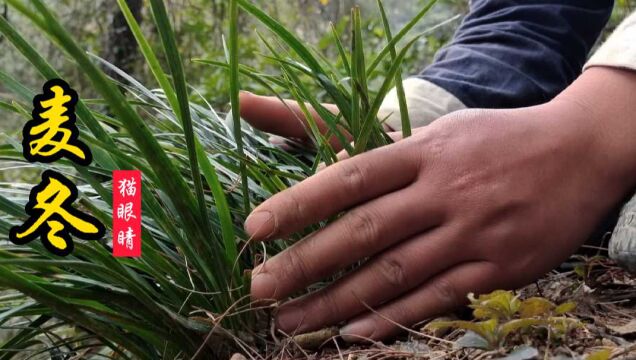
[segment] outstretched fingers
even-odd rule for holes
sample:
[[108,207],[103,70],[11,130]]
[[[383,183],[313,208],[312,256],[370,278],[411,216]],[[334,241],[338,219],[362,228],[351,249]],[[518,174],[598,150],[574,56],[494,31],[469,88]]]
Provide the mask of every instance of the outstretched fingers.
[[387,250],[372,258],[359,269],[326,288],[284,304],[280,309],[277,318],[277,325],[284,331],[292,331],[296,329],[301,332],[311,331],[347,320],[359,314],[367,312],[366,306],[375,307],[397,298],[424,283],[431,277],[465,261],[465,255],[456,251],[457,238],[449,227],[442,226],[422,233]]
[[420,201],[421,191],[411,188],[407,188],[370,201],[348,212],[322,230],[314,233],[275,256],[254,270],[251,286],[252,297],[256,299],[282,299],[363,259],[374,255],[416,234],[425,233],[442,222],[443,214],[438,201],[431,196],[424,202]]
[[396,159],[390,148],[400,144],[394,144],[359,155],[331,166],[300,183],[272,197],[256,208],[246,220],[245,229],[252,238],[257,241],[286,236],[357,205],[405,187],[416,179],[419,168],[419,158],[415,155],[411,158],[404,152],[404,158]]

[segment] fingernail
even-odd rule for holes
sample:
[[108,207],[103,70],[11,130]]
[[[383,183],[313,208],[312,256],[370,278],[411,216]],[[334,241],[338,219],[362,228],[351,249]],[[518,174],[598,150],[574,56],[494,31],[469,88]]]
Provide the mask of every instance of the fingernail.
[[272,212],[265,210],[252,213],[245,221],[245,229],[247,233],[251,236],[256,239],[263,239],[267,238],[271,236],[275,230],[275,222],[273,217]]
[[278,313],[276,319],[277,327],[285,332],[290,333],[294,332],[299,333],[304,332],[303,327],[306,327],[302,323],[305,317],[304,311],[300,308],[296,306],[289,306],[287,307],[282,307]]
[[259,272],[258,268],[254,270],[252,279],[251,284],[251,295],[253,299],[266,300],[270,299],[275,301],[275,297],[277,288],[277,281],[274,276],[268,273],[264,272]]
[[340,335],[344,341],[352,343],[364,341],[365,340],[371,338],[376,329],[376,325],[374,321],[370,319],[364,319],[364,320],[353,322],[346,325],[340,329]]
[[273,145],[280,146],[286,144],[286,140],[284,138],[277,136],[270,136],[268,139],[269,142]]

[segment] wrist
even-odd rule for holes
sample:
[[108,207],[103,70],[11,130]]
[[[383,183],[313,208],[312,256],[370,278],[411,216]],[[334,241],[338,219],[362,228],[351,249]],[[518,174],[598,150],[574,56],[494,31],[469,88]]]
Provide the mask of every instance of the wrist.
[[552,101],[545,105],[552,115],[551,119],[556,121],[559,132],[568,139],[579,143],[579,158],[597,174],[606,181],[606,185],[620,192],[620,196],[633,189],[636,184],[636,119],[636,102],[633,97],[636,92],[636,72],[610,68],[596,67],[586,71],[568,88]]

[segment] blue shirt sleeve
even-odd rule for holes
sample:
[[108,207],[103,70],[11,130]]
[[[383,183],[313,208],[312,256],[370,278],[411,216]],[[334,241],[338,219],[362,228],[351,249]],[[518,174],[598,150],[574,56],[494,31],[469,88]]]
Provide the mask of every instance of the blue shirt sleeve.
[[434,83],[452,93],[468,107],[491,108],[507,108],[528,106],[543,103],[551,99],[571,83],[580,73],[590,51],[611,15],[614,0],[471,0],[470,11],[463,21],[450,44],[439,51],[434,62],[418,76]]

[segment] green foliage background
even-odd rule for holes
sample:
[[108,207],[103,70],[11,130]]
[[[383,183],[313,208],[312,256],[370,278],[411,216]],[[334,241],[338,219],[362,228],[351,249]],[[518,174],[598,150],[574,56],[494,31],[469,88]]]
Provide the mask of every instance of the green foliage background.
[[[223,33],[227,26],[227,7],[225,0],[169,0],[168,9],[173,21],[178,42],[186,63],[186,75],[192,86],[214,105],[224,107],[228,102],[228,84],[225,72],[197,64],[188,64],[188,60],[194,58],[223,59]],[[348,9],[357,2],[362,8],[367,25],[374,37],[366,39],[366,49],[370,54],[380,46],[384,35],[381,22],[376,10],[374,0],[354,0],[331,1],[325,6],[318,0],[287,1],[283,0],[257,0],[253,2],[294,30],[298,35],[326,52],[335,52],[334,48],[329,48],[329,22],[333,21],[342,29],[348,22]],[[99,57],[108,52],[109,38],[113,20],[118,11],[114,0],[81,1],[77,0],[52,0],[48,2],[56,9],[62,21],[81,44]],[[93,95],[82,90],[86,87],[86,80],[65,57],[21,18],[0,1],[0,14],[4,16],[22,33],[29,37],[35,47],[51,61],[52,65],[67,74],[67,81],[80,90],[80,94],[85,97]],[[405,74],[414,74],[431,60],[436,51],[450,39],[459,21],[455,21],[434,32],[415,45],[407,60]],[[33,74],[33,69],[20,60],[19,54],[0,37],[0,67],[29,87],[39,88],[38,77]],[[266,61],[253,54],[264,51],[255,33],[260,27],[243,16],[241,20],[240,36],[242,61],[257,68],[267,67]],[[467,0],[440,0],[434,11],[418,26],[425,28],[458,14],[464,14],[468,9]],[[386,6],[392,25],[398,29],[424,1],[420,0],[408,1],[388,0]],[[624,17],[636,8],[636,0],[618,0],[615,10],[604,36],[610,33]],[[2,113],[0,132],[12,133],[22,126],[10,114]],[[146,84],[151,77],[148,69],[143,67],[142,60],[130,65],[134,70],[131,74]],[[152,28],[148,7],[145,3],[142,10],[142,27],[151,39],[157,36]],[[264,92],[257,84],[243,83],[248,90]],[[140,54],[134,54],[130,59],[141,60]],[[6,92],[0,84],[0,93]]]
[[[186,77],[190,80],[190,84],[215,106],[225,106],[228,102],[228,83],[225,71],[189,62],[191,58],[199,58],[224,60],[223,37],[227,24],[227,8],[225,0],[167,0],[168,11],[174,24],[178,43],[186,65]],[[349,10],[355,1],[333,1],[323,7],[318,0],[284,1],[257,0],[253,2],[292,29],[302,38],[313,44],[335,57],[335,49],[329,48],[330,42],[329,22],[333,21],[343,30],[348,22]],[[87,50],[103,58],[108,52],[109,28],[118,11],[114,0],[81,1],[65,0],[53,0],[46,3],[56,9],[62,22]],[[10,8],[5,16],[53,65],[67,75],[66,80],[78,89],[84,98],[94,95],[81,90],[87,89],[86,80],[70,62],[42,36]],[[242,14],[239,26],[242,63],[259,68],[267,67],[266,61],[254,54],[267,53],[255,33],[264,29]],[[40,87],[39,78],[33,74],[33,69],[22,62],[19,55],[9,44],[1,43],[0,62],[2,69],[26,85],[35,88]],[[421,65],[418,60],[429,60],[437,48],[451,36],[457,21],[435,32],[425,41],[421,42],[410,55],[411,72],[415,72]],[[358,2],[362,7],[367,27],[372,30],[373,38],[366,39],[368,52],[372,53],[381,45],[384,35],[374,0],[362,0]],[[424,2],[420,0],[408,2],[393,0],[386,4],[393,25],[398,28],[406,22],[416,8],[420,8]],[[466,9],[463,1],[443,0],[436,8],[436,13],[424,20],[420,27],[426,28]],[[142,8],[142,28],[152,44],[158,44],[147,5]],[[151,83],[152,74],[143,65],[143,61],[136,61],[130,74],[145,84]],[[7,121],[0,121],[0,131],[16,130],[17,124],[8,125]],[[255,84],[243,83],[248,90],[263,91]],[[4,91],[0,84],[0,93]],[[136,59],[141,60],[138,53]]]

